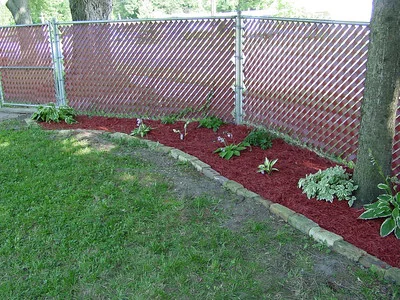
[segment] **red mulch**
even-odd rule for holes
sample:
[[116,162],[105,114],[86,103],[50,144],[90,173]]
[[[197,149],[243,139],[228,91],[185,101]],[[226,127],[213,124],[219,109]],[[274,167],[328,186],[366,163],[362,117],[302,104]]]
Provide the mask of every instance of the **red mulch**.
[[[228,143],[238,143],[244,139],[251,129],[245,126],[229,125],[223,125],[216,134],[211,129],[197,128],[197,123],[190,123],[188,127],[188,134],[183,141],[179,139],[179,134],[173,132],[173,129],[183,130],[183,122],[167,125],[162,124],[158,121],[145,120],[145,124],[154,128],[145,138],[179,149],[197,157],[224,176],[239,183],[267,199],[285,206],[304,215],[317,223],[323,228],[343,236],[346,241],[362,249],[395,267],[400,267],[400,240],[396,239],[393,234],[384,238],[380,237],[379,230],[382,220],[373,220],[367,221],[357,219],[364,209],[349,208],[346,201],[335,201],[331,203],[307,198],[297,186],[298,180],[306,175],[335,165],[334,163],[317,155],[313,152],[290,145],[279,139],[274,140],[272,149],[262,150],[257,147],[242,152],[241,156],[226,160],[213,153],[217,148],[224,145],[217,141],[218,136],[224,137]],[[45,129],[93,129],[117,132],[130,133],[136,126],[136,119],[77,116],[78,124],[69,125],[64,123],[41,124]],[[257,166],[263,162],[265,157],[279,160],[275,166],[280,170],[268,176],[257,173]],[[226,137],[228,132],[232,134],[232,138]]]

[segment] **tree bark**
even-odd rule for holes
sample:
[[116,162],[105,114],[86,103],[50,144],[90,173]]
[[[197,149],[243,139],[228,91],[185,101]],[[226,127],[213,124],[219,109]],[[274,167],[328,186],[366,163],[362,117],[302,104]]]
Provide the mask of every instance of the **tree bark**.
[[70,8],[73,21],[99,20],[109,20],[112,12],[112,0],[69,0]]
[[28,0],[9,0],[6,2],[6,6],[11,13],[13,17],[16,24],[19,25],[23,25],[32,24],[32,20],[30,12],[28,5]]
[[373,5],[372,19],[370,25],[370,45],[369,43],[364,97],[361,108],[361,123],[359,135],[359,145],[356,165],[354,173],[354,180],[359,186],[356,195],[357,199],[356,206],[358,207],[375,201],[380,192],[376,185],[383,182],[384,178],[378,173],[378,168],[371,163],[370,151],[377,163],[382,169],[384,176],[391,176],[392,151],[395,128],[395,121],[400,89],[400,0],[374,0]]

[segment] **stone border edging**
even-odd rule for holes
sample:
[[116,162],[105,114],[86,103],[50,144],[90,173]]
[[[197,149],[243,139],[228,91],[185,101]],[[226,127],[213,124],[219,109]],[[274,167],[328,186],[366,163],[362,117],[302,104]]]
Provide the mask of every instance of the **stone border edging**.
[[[240,196],[260,202],[263,205],[273,214],[279,217],[292,226],[312,238],[317,242],[326,244],[334,251],[344,256],[352,261],[357,262],[377,273],[380,278],[400,284],[400,269],[392,266],[369,254],[365,251],[345,241],[342,236],[336,234],[322,228],[315,222],[300,214],[280,204],[272,202],[247,189],[242,185],[221,175],[221,174],[211,168],[211,166],[203,162],[196,157],[186,153],[178,149],[161,144],[161,143],[135,137],[124,133],[117,132],[109,135],[114,139],[134,139],[139,140],[146,144],[150,149],[168,154],[172,157],[180,161],[189,163],[198,171],[205,175],[205,176],[218,182],[226,189]],[[28,125],[32,125],[33,122],[27,121]]]

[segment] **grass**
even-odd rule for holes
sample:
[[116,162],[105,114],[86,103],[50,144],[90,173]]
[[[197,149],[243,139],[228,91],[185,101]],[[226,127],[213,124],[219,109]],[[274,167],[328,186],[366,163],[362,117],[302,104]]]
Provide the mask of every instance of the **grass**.
[[15,130],[8,124],[0,124],[0,293],[3,299],[34,299],[38,298],[73,299],[259,299],[283,298],[340,299],[348,297],[378,299],[398,296],[398,288],[380,282],[366,271],[352,265],[342,278],[331,279],[335,282],[345,282],[332,288],[327,282],[322,282],[315,272],[315,261],[320,255],[313,242],[289,227],[278,224],[277,220],[247,221],[240,230],[232,230],[223,225],[229,217],[221,207],[221,201],[227,201],[206,195],[193,198],[182,198],[172,192],[172,185],[157,172],[157,167],[131,155],[132,151],[140,151],[144,146],[135,141],[98,149],[83,140],[72,137],[59,138],[53,133],[34,128]]

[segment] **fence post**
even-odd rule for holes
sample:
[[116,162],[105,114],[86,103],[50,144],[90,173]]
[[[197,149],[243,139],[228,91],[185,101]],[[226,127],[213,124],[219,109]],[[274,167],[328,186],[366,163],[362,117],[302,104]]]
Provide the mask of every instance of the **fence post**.
[[60,35],[59,35],[57,23],[55,19],[53,19],[52,22],[49,22],[50,37],[53,60],[54,70],[54,76],[56,92],[57,103],[55,104],[58,106],[63,106],[67,105],[66,100],[65,94],[64,79],[63,56],[62,55],[61,48]]
[[238,10],[236,20],[236,28],[235,33],[236,31],[235,56],[235,120],[236,124],[241,124],[243,121],[243,61],[242,45],[243,33],[243,26],[242,21],[241,12],[242,11]]

